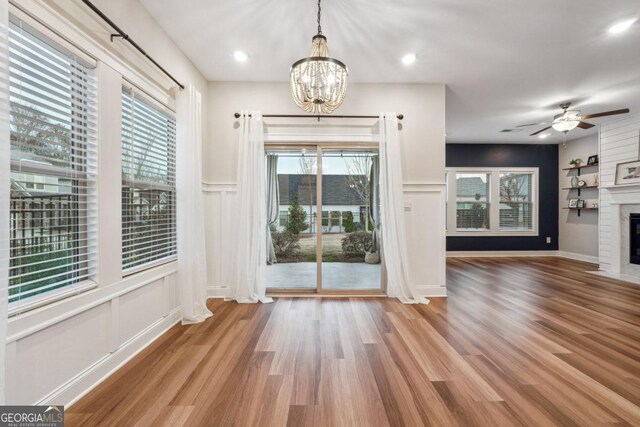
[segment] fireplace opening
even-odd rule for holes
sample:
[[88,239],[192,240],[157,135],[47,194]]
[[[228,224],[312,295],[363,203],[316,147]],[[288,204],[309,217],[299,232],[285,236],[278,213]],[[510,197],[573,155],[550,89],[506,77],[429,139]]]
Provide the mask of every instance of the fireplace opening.
[[630,216],[630,231],[629,235],[630,237],[630,263],[640,265],[640,213],[631,213]]

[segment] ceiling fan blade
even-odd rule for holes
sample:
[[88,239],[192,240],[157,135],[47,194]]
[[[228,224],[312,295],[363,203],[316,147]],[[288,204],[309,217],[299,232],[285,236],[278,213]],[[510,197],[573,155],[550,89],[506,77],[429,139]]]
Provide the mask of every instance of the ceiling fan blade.
[[545,122],[537,122],[539,123],[534,123],[519,125],[515,127],[524,127],[540,125],[549,124]]
[[594,127],[595,125],[582,121],[581,120],[577,126],[578,127],[582,129],[588,129]]
[[623,109],[622,109],[605,112],[590,114],[584,115],[580,117],[584,119],[594,118],[613,115],[629,113],[631,111],[627,108]]
[[539,134],[551,128],[551,126],[547,126],[549,127],[546,127],[530,135],[530,136],[534,136]]

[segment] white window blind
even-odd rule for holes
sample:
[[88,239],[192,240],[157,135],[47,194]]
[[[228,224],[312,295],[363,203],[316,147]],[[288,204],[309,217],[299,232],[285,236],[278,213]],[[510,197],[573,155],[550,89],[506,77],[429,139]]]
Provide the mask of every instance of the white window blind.
[[500,172],[500,205],[499,224],[500,230],[533,230],[533,174],[521,172]]
[[490,188],[490,173],[456,173],[456,221],[458,230],[486,230],[490,228],[489,218],[490,218],[489,202]]
[[129,272],[175,258],[176,254],[175,159],[176,129],[175,116],[129,88],[123,88],[122,100],[122,229],[123,271]]
[[9,303],[20,304],[47,297],[46,293],[85,281],[94,275],[97,267],[95,230],[97,225],[96,204],[96,138],[95,80],[93,70],[79,58],[13,16],[9,28],[10,140],[11,150]]

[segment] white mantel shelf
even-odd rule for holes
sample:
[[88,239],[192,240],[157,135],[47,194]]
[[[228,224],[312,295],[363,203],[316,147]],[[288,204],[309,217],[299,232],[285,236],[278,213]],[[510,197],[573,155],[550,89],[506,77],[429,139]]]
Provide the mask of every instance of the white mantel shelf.
[[600,187],[601,189],[605,189],[612,192],[640,192],[640,183],[638,184],[614,185],[602,186]]

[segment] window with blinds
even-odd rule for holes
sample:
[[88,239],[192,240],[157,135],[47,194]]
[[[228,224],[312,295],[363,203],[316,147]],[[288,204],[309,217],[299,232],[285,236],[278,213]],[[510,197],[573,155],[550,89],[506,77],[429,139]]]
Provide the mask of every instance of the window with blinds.
[[500,203],[499,226],[500,230],[533,230],[533,173],[511,172],[500,172]]
[[122,237],[123,271],[130,272],[173,259],[176,255],[176,207],[175,174],[176,125],[174,115],[165,109],[130,89],[124,87],[122,95]]
[[79,58],[13,16],[9,28],[9,81],[11,168],[10,199],[10,250],[9,303],[25,302],[46,297],[45,293],[84,282],[95,274],[96,260],[95,228],[97,224],[95,184],[96,178],[96,138],[95,80],[93,70]]
[[456,221],[458,230],[486,230],[490,228],[489,218],[490,216],[489,208],[490,182],[491,173],[456,173]]

